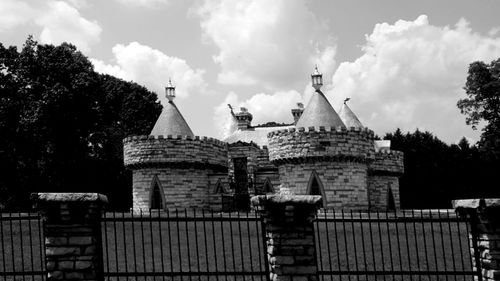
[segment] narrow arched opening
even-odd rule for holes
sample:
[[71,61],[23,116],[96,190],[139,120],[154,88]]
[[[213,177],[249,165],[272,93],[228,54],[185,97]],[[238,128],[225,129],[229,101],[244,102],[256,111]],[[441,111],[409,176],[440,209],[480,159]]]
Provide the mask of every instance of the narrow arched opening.
[[322,198],[322,203],[323,207],[327,207],[326,197],[323,184],[322,183],[316,171],[313,171],[311,174],[308,185],[307,191],[306,195],[320,195]]
[[152,183],[152,185],[150,195],[150,209],[155,209],[159,210],[164,209],[164,202],[163,193],[160,182],[157,176],[154,176]]
[[390,186],[388,186],[387,199],[387,209],[390,210],[394,210],[396,209],[395,202],[392,190]]
[[269,178],[266,178],[265,183],[264,181],[264,186],[263,190],[264,194],[273,193],[275,192],[271,182]]

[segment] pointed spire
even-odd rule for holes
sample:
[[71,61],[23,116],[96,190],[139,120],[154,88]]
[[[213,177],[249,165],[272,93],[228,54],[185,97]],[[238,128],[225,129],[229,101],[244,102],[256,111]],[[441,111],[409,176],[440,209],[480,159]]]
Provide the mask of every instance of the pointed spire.
[[327,99],[321,91],[317,90],[312,96],[304,110],[301,116],[296,125],[296,127],[309,127],[313,126],[317,127],[321,126],[330,127],[346,127],[342,121]]
[[362,128],[364,127],[352,110],[348,107],[347,103],[350,99],[351,98],[346,98],[339,112],[339,115],[344,124],[349,128],[353,127],[358,128]]
[[170,135],[175,136],[179,135],[188,136],[195,136],[184,118],[174,103],[173,100],[175,96],[175,88],[172,84],[169,78],[169,82],[165,88],[168,101],[164,106],[161,114],[157,120],[153,129],[150,134],[153,135],[163,135],[165,136]]

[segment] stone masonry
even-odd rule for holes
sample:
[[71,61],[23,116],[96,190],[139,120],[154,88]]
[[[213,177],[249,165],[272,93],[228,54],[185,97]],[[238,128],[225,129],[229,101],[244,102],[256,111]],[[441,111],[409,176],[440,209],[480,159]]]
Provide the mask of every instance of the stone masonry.
[[101,227],[100,218],[107,201],[105,196],[95,193],[39,193],[31,195],[35,205],[39,210],[44,220],[45,251],[47,276],[48,280],[104,280],[103,271],[101,233]]
[[[500,198],[494,199],[479,199],[457,200],[453,201],[453,206],[460,216],[465,216],[471,221],[470,232],[469,236],[471,241],[471,252],[474,258],[473,262],[474,266],[474,270],[480,269],[482,280],[500,280]],[[474,248],[478,248],[478,252],[474,252]]]
[[207,208],[214,199],[211,195],[215,190],[209,188],[210,183],[209,176],[218,173],[227,173],[228,160],[227,155],[227,144],[211,138],[206,138],[183,136],[135,136],[124,139],[124,158],[125,166],[133,170],[133,209],[137,211],[142,210],[147,210],[151,208],[152,189],[156,183],[161,190],[163,204],[164,208]]
[[252,197],[252,203],[255,208],[259,210],[264,220],[267,246],[267,260],[269,268],[271,281],[318,281],[318,270],[316,260],[316,248],[314,241],[313,221],[316,217],[317,211],[321,203],[321,196],[305,196],[285,195],[280,194],[276,195],[263,195]]

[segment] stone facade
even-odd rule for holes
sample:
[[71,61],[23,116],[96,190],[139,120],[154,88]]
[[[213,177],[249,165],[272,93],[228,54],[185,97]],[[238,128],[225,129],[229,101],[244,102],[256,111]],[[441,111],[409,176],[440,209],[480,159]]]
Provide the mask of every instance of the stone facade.
[[[222,173],[227,174],[227,144],[220,141],[209,138],[179,136],[175,137],[169,136],[135,136],[124,139],[124,160],[126,167],[132,169],[133,177],[133,210],[161,209],[190,208],[209,208],[212,202],[217,202],[218,191],[210,187],[210,182],[216,182],[221,177],[213,176]],[[153,206],[153,202],[157,202],[157,206]]]
[[468,218],[471,224],[469,228],[469,232],[471,251],[473,255],[473,260],[474,270],[480,270],[481,278],[475,276],[475,280],[495,281],[500,280],[500,198],[493,199],[479,199],[457,200],[453,201],[453,205],[459,215]]
[[321,196],[298,196],[276,195],[260,195],[252,198],[252,203],[257,210],[259,210],[264,220],[267,249],[267,259],[270,275],[270,280],[275,281],[291,281],[295,280],[308,281],[317,281],[318,275],[318,268],[316,260],[316,248],[314,238],[313,222],[317,215],[317,211],[321,204]]
[[104,280],[103,269],[103,257],[101,237],[101,223],[100,219],[107,200],[105,196],[95,193],[40,193],[33,195],[33,201],[44,219],[45,257],[47,276],[47,280]]

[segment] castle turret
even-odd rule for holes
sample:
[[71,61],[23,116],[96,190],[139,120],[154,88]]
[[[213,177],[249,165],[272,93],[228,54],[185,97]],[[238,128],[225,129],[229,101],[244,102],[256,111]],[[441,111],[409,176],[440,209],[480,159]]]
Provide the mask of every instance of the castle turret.
[[296,194],[304,194],[321,195],[323,199],[323,205],[327,208],[341,208],[367,210],[369,208],[367,183],[368,173],[368,163],[372,162],[374,158],[373,134],[372,130],[357,128],[347,128],[328,101],[320,89],[322,84],[321,75],[316,69],[312,76],[313,86],[316,90],[299,120],[295,128],[284,130],[275,131],[268,134],[269,144],[269,159],[278,166],[281,188],[290,190]]
[[126,167],[132,170],[133,180],[133,210],[188,208],[207,208],[213,204],[213,193],[220,189],[211,187],[209,183],[215,183],[228,171],[227,148],[226,143],[210,138],[194,136],[190,128],[173,102],[175,88],[170,83],[166,88],[168,101],[154,128],[149,136],[132,136],[124,139],[124,163]]
[[238,129],[241,130],[246,130],[251,127],[251,122],[253,118],[253,115],[249,112],[248,112],[247,108],[243,107],[241,107],[239,112],[235,114],[238,124]]
[[291,112],[293,116],[294,120],[294,124],[298,124],[297,123],[301,116],[304,110],[304,106],[303,103],[299,103],[301,102],[297,103],[297,108],[291,109]]

